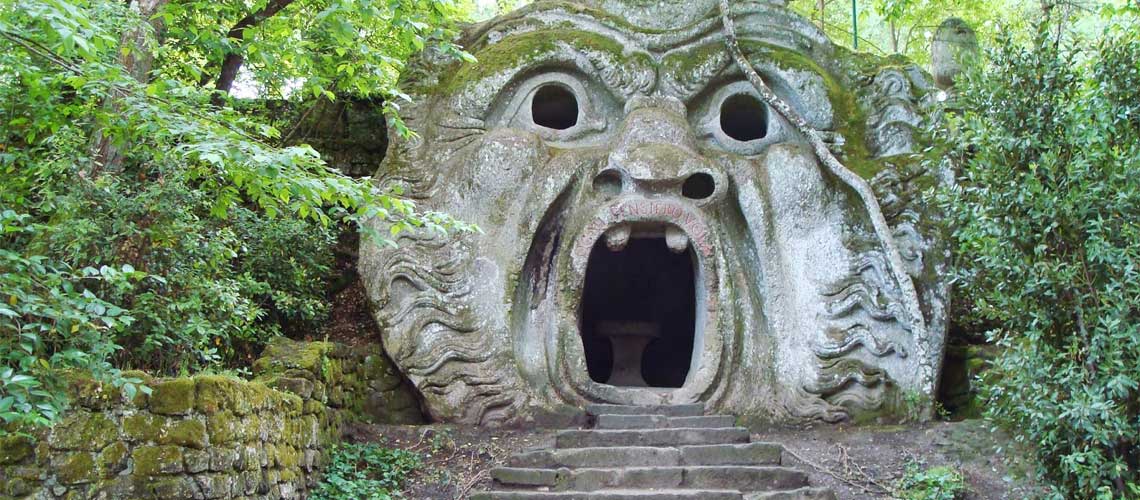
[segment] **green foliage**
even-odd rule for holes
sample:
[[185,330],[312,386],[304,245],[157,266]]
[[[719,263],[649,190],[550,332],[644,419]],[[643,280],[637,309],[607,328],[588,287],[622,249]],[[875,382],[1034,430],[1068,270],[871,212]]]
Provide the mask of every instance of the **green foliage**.
[[[404,129],[397,113],[399,100],[407,98],[395,86],[406,59],[430,43],[443,54],[474,61],[451,41],[456,35],[449,21],[464,16],[472,7],[447,0],[409,0],[394,2],[374,0],[274,0],[253,3],[197,0],[167,3],[160,15],[165,31],[158,55],[160,75],[182,82],[207,86],[214,84],[227,57],[241,57],[248,82],[265,96],[327,98],[346,93],[361,98],[379,97],[384,99],[387,114],[394,120],[397,129]],[[252,21],[238,38],[231,31]],[[267,14],[271,8],[281,8],[276,13]]]
[[941,202],[956,226],[959,291],[973,302],[973,316],[999,326],[989,335],[1004,348],[987,380],[988,415],[1036,451],[1039,473],[1056,486],[1056,498],[1135,498],[1140,491],[1140,315],[1140,180],[1136,173],[1140,158],[1140,26],[1130,16],[1094,43],[1065,44],[1049,26],[1041,26],[1033,44],[1024,45],[1005,38],[989,55],[990,63],[970,72],[955,106],[966,111],[949,123],[943,138],[962,164],[960,187],[943,194]]
[[919,463],[911,463],[907,465],[905,475],[897,482],[894,496],[902,500],[957,500],[963,498],[967,491],[966,483],[961,473],[951,467],[945,466],[935,467],[924,470]]
[[402,497],[398,490],[408,474],[422,467],[422,459],[418,454],[405,450],[382,448],[375,444],[339,444],[333,448],[329,465],[324,472],[322,480],[310,495],[315,500],[385,500]]
[[[128,289],[148,276],[128,266],[74,269],[39,255],[25,256],[0,245],[0,300],[0,363],[0,420],[17,428],[46,424],[57,418],[66,406],[63,382],[52,374],[69,369],[78,369],[102,375],[132,395],[141,381],[124,376],[105,360],[120,347],[115,342],[115,334],[132,324],[133,318],[123,309],[99,298],[88,289],[93,282],[107,289]],[[0,213],[0,241],[7,243],[34,237],[39,227],[29,222],[30,216],[5,210]]]
[[[394,107],[395,75],[404,57],[434,37],[448,34],[446,2],[296,4],[317,11],[282,11],[314,24],[305,36],[326,37],[321,43],[286,39],[286,30],[269,23],[248,34],[250,43],[226,47],[233,39],[213,37],[225,19],[217,10],[244,8],[244,4],[205,2],[170,4],[158,19],[169,19],[167,37],[124,2],[109,0],[30,0],[0,3],[0,218],[0,300],[0,419],[39,425],[54,420],[66,405],[60,369],[78,369],[135,392],[139,381],[122,378],[116,368],[137,367],[168,374],[237,366],[253,357],[266,339],[290,330],[313,331],[326,315],[325,281],[330,277],[334,230],[375,216],[391,221],[389,234],[369,234],[374,244],[392,244],[391,236],[405,230],[438,231],[468,228],[441,213],[419,213],[411,202],[328,168],[317,152],[305,145],[281,147],[277,130],[259,118],[236,111],[212,91],[187,78],[193,67],[208,68],[225,53],[239,52],[277,73],[256,73],[266,86],[284,85],[302,73],[314,76],[300,87],[313,96],[372,87]],[[368,45],[364,36],[342,55],[350,31],[385,38],[393,45]],[[157,63],[148,74],[136,74],[153,58]],[[333,65],[356,76],[334,76]],[[348,31],[322,32],[335,24]]]

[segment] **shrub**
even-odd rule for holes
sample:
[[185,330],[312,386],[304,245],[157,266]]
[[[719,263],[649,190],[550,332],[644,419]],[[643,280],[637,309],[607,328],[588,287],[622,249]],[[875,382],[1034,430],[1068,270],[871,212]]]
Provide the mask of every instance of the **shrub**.
[[409,474],[422,466],[419,454],[404,450],[382,448],[374,444],[339,444],[332,449],[330,462],[321,481],[310,496],[315,500],[385,500],[401,497],[399,490],[401,484]]
[[947,466],[934,467],[929,469],[923,470],[919,463],[909,463],[904,477],[899,480],[896,486],[895,496],[903,500],[957,500],[963,497],[967,490],[963,476],[956,470]]
[[982,394],[988,401],[987,415],[1034,449],[1040,474],[1054,485],[1056,498],[1131,497],[1140,495],[1140,218],[1140,48],[1140,31],[1135,24],[1115,26],[1095,43],[1067,42],[1043,25],[1033,43],[1025,47],[1005,38],[989,53],[989,64],[976,68],[959,88],[958,107],[966,111],[948,122],[946,145],[961,161],[960,187],[943,194],[942,202],[956,227],[959,294],[968,296],[976,318],[999,326],[988,335],[1004,348]]
[[[389,236],[402,230],[467,228],[442,214],[416,212],[413,204],[370,183],[335,172],[308,145],[284,146],[278,131],[264,120],[232,109],[224,96],[202,87],[198,77],[180,80],[174,76],[200,72],[195,48],[154,40],[159,31],[138,13],[139,3],[104,0],[23,0],[0,4],[0,208],[4,228],[0,238],[0,344],[0,419],[20,423],[47,424],[66,406],[59,369],[75,368],[134,391],[134,382],[117,376],[116,368],[137,367],[163,374],[239,365],[251,358],[265,340],[290,328],[303,331],[319,324],[325,313],[325,283],[331,266],[333,229],[377,216],[390,222],[390,235],[369,234],[376,243],[391,243]],[[352,1],[325,12],[339,42],[363,48],[355,22],[366,23],[370,32],[392,27],[392,54],[371,52],[359,64],[330,62],[327,50],[294,56],[335,65],[362,93],[380,85],[392,95],[398,56],[446,34],[450,7],[431,1],[361,7]],[[221,2],[156,2],[174,9],[154,17],[189,16],[195,22],[219,22],[209,11],[218,6],[235,15],[251,6]],[[324,78],[306,80],[307,95],[333,96],[331,89]],[[280,49],[296,48],[291,30],[278,28]],[[199,44],[198,35],[218,32],[189,26]],[[182,24],[171,27],[173,37],[188,33]],[[259,44],[257,54],[265,57],[270,48]],[[179,68],[149,66],[152,60]]]

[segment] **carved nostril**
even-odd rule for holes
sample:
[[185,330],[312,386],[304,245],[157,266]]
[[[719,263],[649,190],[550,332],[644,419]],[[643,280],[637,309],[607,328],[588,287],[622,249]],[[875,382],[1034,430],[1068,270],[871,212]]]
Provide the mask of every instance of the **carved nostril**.
[[593,189],[600,194],[607,197],[612,197],[621,193],[623,189],[623,180],[621,175],[617,170],[609,169],[601,172],[593,179]]
[[709,173],[695,173],[689,176],[684,182],[682,186],[682,195],[688,198],[698,200],[707,198],[715,192],[715,180]]

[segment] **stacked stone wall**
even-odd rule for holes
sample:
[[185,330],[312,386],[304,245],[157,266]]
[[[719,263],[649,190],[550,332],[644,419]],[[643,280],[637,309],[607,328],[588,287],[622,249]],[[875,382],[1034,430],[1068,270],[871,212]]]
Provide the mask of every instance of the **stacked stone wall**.
[[278,499],[304,498],[318,480],[327,446],[338,439],[346,421],[369,420],[381,423],[414,423],[422,420],[418,404],[377,346],[351,348],[329,343],[301,343],[284,340],[274,343],[255,365],[256,380],[250,381],[228,376],[210,375],[168,379],[145,379],[153,393],[127,399],[116,389],[89,381],[74,381],[72,407],[57,425],[34,436],[9,435],[0,439],[0,498],[65,499],[105,498],[220,499],[255,498]]

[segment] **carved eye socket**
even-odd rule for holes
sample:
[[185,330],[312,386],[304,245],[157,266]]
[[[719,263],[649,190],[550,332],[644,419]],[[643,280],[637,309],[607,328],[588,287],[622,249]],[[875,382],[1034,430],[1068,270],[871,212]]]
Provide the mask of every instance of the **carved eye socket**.
[[579,110],[579,105],[576,97],[570,89],[560,84],[551,83],[542,86],[535,93],[532,99],[531,112],[533,122],[537,125],[557,130],[566,130],[578,124]]
[[750,94],[735,94],[725,99],[722,103],[720,109],[720,126],[725,135],[737,141],[747,142],[764,138],[768,135],[769,112],[766,105]]

